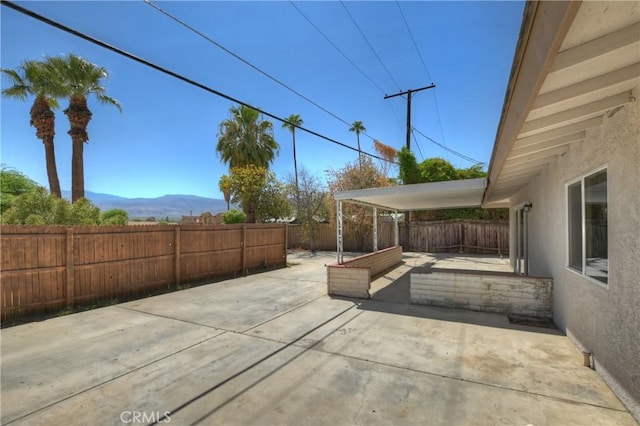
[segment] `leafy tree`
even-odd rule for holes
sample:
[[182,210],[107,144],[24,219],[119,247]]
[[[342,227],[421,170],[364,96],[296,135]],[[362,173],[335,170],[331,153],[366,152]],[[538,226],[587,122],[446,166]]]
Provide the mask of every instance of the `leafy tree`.
[[256,215],[260,194],[266,186],[267,178],[267,172],[266,168],[253,165],[249,165],[245,167],[236,167],[231,169],[230,173],[232,193],[232,201],[240,205],[247,218],[247,223],[256,223],[257,216]]
[[447,161],[441,158],[428,158],[423,161],[418,167],[422,183],[423,182],[435,182],[455,180],[460,179],[457,169]]
[[106,225],[114,225],[123,226],[128,224],[129,221],[128,212],[122,209],[110,209],[102,212],[101,219],[101,224]]
[[242,210],[246,214],[248,223],[255,223],[259,220],[263,221],[290,216],[292,209],[287,197],[288,192],[285,186],[281,182],[277,181],[273,173],[262,167],[251,165],[249,166],[232,168],[230,173],[231,185],[232,202],[241,206]]
[[11,207],[16,197],[28,192],[34,190],[38,187],[37,183],[32,180],[21,172],[20,171],[3,166],[0,172],[0,212],[4,212]]
[[219,181],[219,190],[223,193],[224,199],[227,205],[227,211],[231,210],[230,209],[231,192],[232,188],[231,186],[232,184],[231,178],[227,175],[222,175]]
[[295,129],[303,124],[303,119],[297,114],[292,114],[286,119],[286,122],[281,126],[290,130],[292,134],[293,142],[294,171],[295,180],[296,198],[296,208],[299,209],[298,200],[298,192],[299,188],[298,177],[298,170],[297,165],[296,148]]
[[481,178],[486,177],[487,173],[483,169],[482,164],[477,164],[465,169],[457,169],[458,179],[468,179]]
[[350,132],[352,132],[356,133],[357,139],[357,144],[358,148],[359,158],[361,158],[362,154],[359,136],[360,134],[361,133],[366,131],[366,129],[362,122],[363,121],[354,121],[349,129]]
[[[310,251],[315,253],[315,238],[318,222],[329,220],[330,214],[330,210],[328,206],[328,193],[327,189],[320,180],[309,172],[306,168],[302,167],[300,171],[299,181],[300,183],[299,189],[296,193],[297,205],[298,210],[296,216],[297,220],[301,224],[304,237],[308,238]],[[291,176],[289,180],[291,188],[293,185],[293,178]]]
[[221,223],[225,224],[229,224],[246,223],[246,216],[243,212],[236,210],[229,210],[222,215]]
[[[404,147],[399,153],[400,171],[400,178],[404,184],[434,182],[451,180],[481,178],[487,176],[480,163],[468,168],[458,169],[442,158],[428,158],[418,165],[413,154]],[[499,220],[508,220],[508,209],[459,208],[457,209],[445,209],[416,212],[412,214],[415,219],[420,220],[474,219]]]
[[62,95],[61,86],[49,67],[42,62],[29,60],[24,62],[15,70],[1,69],[2,73],[9,79],[12,85],[2,91],[2,96],[25,101],[32,95],[35,99],[30,111],[30,124],[36,128],[36,137],[41,139],[44,146],[49,189],[56,197],[61,198],[61,191],[57,169],[54,146],[55,124],[55,115],[52,109],[58,107],[57,97]]
[[271,122],[263,119],[257,110],[243,106],[238,107],[231,107],[230,112],[231,116],[220,123],[216,150],[221,159],[230,169],[252,165],[267,169],[275,158],[279,151],[278,143],[274,140],[273,127]]
[[[359,162],[349,163],[341,169],[335,170],[332,169],[327,171],[328,179],[329,193],[367,188],[389,186],[389,180],[373,162],[370,157],[362,157]],[[371,239],[372,217],[372,210],[368,207],[364,207],[350,203],[343,204],[343,217],[346,222],[351,222],[358,238],[359,250],[364,250],[368,241]],[[331,202],[332,210],[336,204]]]
[[413,184],[421,182],[421,178],[419,169],[418,164],[414,155],[407,147],[403,147],[398,152],[397,156],[400,164],[399,167],[399,178],[402,184]]
[[61,82],[64,97],[69,98],[69,106],[64,112],[68,117],[70,125],[69,134],[72,140],[72,201],[76,202],[85,196],[84,175],[84,159],[83,155],[84,145],[89,139],[87,128],[93,113],[88,109],[87,97],[93,95],[101,104],[114,106],[121,110],[119,102],[106,94],[106,89],[103,85],[103,80],[108,78],[107,70],[75,54],[70,54],[65,57],[47,57],[47,64],[57,76],[56,80]]
[[272,172],[268,172],[265,185],[258,198],[257,219],[263,222],[271,221],[292,216],[293,211],[292,204],[289,199],[288,195],[290,194],[291,190],[289,186],[277,180]]

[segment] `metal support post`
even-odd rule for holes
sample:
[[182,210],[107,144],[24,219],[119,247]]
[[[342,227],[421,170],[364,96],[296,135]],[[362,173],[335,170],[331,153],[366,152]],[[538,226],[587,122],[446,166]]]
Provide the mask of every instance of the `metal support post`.
[[377,218],[377,208],[373,206],[373,251],[376,252],[378,251],[378,239]]
[[342,205],[342,201],[338,199],[337,204],[336,214],[337,226],[337,263],[342,265],[343,259],[343,220]]
[[399,226],[398,215],[398,211],[394,211],[394,240],[395,246],[398,246],[399,244]]

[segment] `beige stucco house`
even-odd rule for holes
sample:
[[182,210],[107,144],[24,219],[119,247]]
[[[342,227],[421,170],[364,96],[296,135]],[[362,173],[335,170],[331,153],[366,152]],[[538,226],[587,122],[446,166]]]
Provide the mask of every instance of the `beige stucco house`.
[[483,207],[509,206],[511,213],[511,261],[515,271],[553,278],[553,321],[582,350],[592,354],[594,367],[640,421],[640,106],[640,2],[604,2],[528,2],[492,156]]

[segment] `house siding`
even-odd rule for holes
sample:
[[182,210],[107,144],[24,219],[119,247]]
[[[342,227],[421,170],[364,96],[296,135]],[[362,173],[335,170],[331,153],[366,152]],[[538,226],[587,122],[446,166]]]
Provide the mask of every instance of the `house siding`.
[[[609,112],[600,127],[588,130],[586,140],[571,145],[568,153],[550,165],[510,200],[510,217],[512,241],[510,257],[513,265],[515,256],[515,208],[525,202],[532,201],[533,207],[529,215],[529,246],[530,274],[553,277],[554,322],[580,349],[593,353],[595,367],[629,408],[636,418],[640,418],[640,109],[636,100],[640,92],[637,86],[632,101],[620,109]],[[607,166],[608,191],[609,279],[607,288],[566,268],[567,256],[567,217],[566,184],[603,166]]]

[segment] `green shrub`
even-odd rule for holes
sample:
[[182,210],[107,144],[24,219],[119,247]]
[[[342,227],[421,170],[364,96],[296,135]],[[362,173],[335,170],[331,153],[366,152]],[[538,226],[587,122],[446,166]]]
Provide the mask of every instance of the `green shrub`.
[[243,212],[236,210],[230,210],[224,213],[221,220],[223,224],[229,224],[246,223],[246,216]]
[[52,224],[64,225],[96,225],[100,224],[100,210],[87,199],[80,199],[76,203],[72,204],[66,200],[57,198],[51,195],[43,187],[39,187],[34,190],[23,194],[15,198],[11,207],[2,213],[2,224],[54,225]]
[[121,209],[111,209],[105,211],[102,213],[101,224],[104,225],[118,225],[120,226],[127,225],[129,221],[128,214],[125,210]]
[[0,169],[0,212],[6,212],[13,204],[15,198],[23,194],[34,190],[38,187],[37,183],[19,171],[5,166]]

